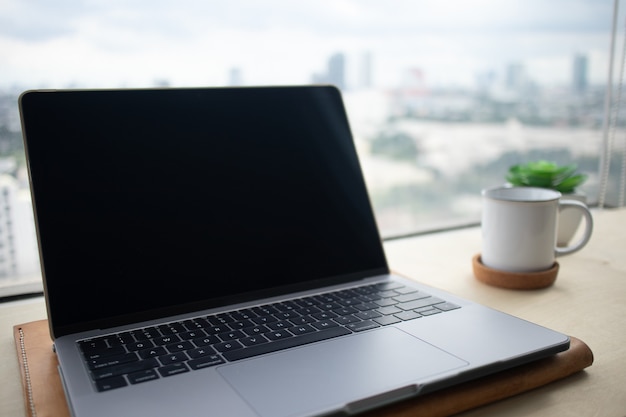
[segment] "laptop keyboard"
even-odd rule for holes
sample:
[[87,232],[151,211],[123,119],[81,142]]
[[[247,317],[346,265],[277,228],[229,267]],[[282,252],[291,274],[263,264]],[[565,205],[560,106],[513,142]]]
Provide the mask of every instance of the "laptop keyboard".
[[410,287],[397,283],[383,283],[363,286],[299,299],[206,316],[89,339],[78,342],[97,390],[104,391],[188,372],[259,355],[409,320],[416,319],[460,308],[459,306]]

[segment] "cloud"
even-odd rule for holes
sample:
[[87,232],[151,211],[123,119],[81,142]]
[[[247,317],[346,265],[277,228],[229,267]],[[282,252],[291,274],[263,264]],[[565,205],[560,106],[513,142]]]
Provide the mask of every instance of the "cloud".
[[2,82],[40,83],[46,80],[56,86],[74,81],[91,84],[99,80],[106,85],[149,83],[155,78],[168,79],[175,83],[225,83],[229,69],[236,66],[242,68],[244,81],[249,83],[308,82],[313,72],[324,70],[327,57],[336,51],[353,55],[372,51],[379,80],[389,83],[398,78],[403,68],[418,66],[445,82],[456,77],[472,80],[475,71],[504,65],[507,60],[568,59],[574,52],[585,52],[600,60],[607,52],[612,0],[420,0],[263,0],[230,0],[226,1],[186,0],[176,3],[164,0],[93,0],[87,1],[3,0],[0,4],[0,67],[3,73]]
[[50,2],[43,0],[22,1],[18,0],[3,0],[0,4],[0,36],[7,38],[32,42],[43,41],[60,36],[65,36],[76,32],[76,22],[83,17],[96,11],[85,2],[72,2],[65,0]]

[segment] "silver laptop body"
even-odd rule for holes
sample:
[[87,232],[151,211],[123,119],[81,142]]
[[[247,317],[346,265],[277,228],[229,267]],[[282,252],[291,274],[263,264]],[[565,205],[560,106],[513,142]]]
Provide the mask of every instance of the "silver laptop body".
[[50,327],[72,416],[261,416],[266,417],[351,415],[545,357],[569,348],[567,336],[395,275],[389,271],[339,91],[332,86],[28,91],[19,100],[35,214]]

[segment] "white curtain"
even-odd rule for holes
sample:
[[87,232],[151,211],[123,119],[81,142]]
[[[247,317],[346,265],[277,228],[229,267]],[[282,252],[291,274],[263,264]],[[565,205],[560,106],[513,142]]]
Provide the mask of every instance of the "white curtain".
[[[600,154],[600,190],[598,204],[601,209],[606,206],[608,197],[615,201],[616,206],[621,207],[625,206],[626,182],[626,133],[616,134],[618,126],[626,120],[621,114],[625,110],[622,102],[626,94],[623,90],[624,86],[624,77],[626,58],[626,27],[625,25],[620,57],[616,63],[615,57],[618,25],[619,0],[614,0],[610,46],[610,56],[606,89],[602,147]],[[614,69],[617,65],[619,67],[617,81],[614,83]],[[611,190],[617,190],[617,195],[611,196]],[[614,171],[617,175],[609,175]],[[613,185],[612,180],[617,183]],[[611,166],[616,164],[619,166]]]

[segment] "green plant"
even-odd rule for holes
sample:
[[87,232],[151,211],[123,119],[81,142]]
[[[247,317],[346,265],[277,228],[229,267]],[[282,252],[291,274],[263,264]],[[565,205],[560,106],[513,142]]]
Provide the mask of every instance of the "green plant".
[[540,160],[511,166],[505,179],[511,184],[515,186],[529,186],[553,189],[562,193],[571,193],[588,178],[586,174],[576,173],[577,168],[577,164],[562,165],[562,166],[550,161]]

